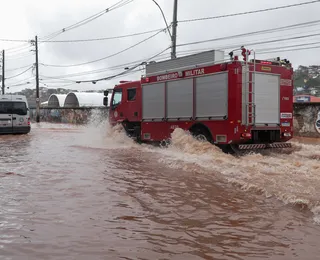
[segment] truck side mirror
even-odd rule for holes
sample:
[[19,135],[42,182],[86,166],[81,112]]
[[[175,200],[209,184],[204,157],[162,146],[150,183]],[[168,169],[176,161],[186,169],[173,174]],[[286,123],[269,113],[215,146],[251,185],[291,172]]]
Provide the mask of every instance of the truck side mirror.
[[105,97],[104,97],[103,101],[103,105],[106,106],[108,106],[108,96],[107,96]]

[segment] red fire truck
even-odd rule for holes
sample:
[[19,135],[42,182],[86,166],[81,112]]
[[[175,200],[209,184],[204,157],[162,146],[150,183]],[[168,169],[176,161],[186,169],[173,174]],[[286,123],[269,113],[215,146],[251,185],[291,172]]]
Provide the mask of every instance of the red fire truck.
[[[122,81],[112,89],[109,112],[109,121],[111,125],[122,124],[128,135],[140,142],[159,142],[170,141],[171,133],[177,128],[187,130],[197,138],[206,140],[220,147],[225,151],[232,151],[274,148],[288,148],[292,146],[287,141],[293,137],[293,70],[289,61],[277,59],[267,60],[256,60],[254,52],[241,47],[242,52],[240,57],[232,52],[229,53],[229,58],[225,59],[224,52],[215,50],[207,51],[174,59],[157,62],[149,62],[146,66],[146,74],[137,81]],[[105,91],[104,105],[108,104],[108,91]],[[250,55],[254,58],[249,60]]]

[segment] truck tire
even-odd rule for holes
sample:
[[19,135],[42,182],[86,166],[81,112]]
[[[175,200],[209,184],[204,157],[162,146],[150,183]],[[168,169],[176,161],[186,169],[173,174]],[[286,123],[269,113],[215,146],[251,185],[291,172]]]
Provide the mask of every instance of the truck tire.
[[193,136],[196,140],[213,143],[213,139],[211,134],[207,127],[201,124],[197,124],[197,125],[192,126],[189,131],[190,131]]

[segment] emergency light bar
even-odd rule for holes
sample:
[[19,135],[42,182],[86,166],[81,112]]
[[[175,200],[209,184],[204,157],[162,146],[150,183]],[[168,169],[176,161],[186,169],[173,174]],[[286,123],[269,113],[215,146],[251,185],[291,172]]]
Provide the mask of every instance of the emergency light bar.
[[[278,66],[283,64],[286,65],[290,65],[290,61],[286,59],[282,60],[279,59],[278,61],[274,61],[262,60],[255,60],[256,65],[257,64],[268,65],[274,65]],[[249,61],[253,63],[255,61],[253,60]]]

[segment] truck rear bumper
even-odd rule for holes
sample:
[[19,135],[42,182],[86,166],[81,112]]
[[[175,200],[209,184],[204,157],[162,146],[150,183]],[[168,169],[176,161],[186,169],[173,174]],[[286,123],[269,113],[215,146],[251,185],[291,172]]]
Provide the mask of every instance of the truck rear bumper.
[[241,144],[237,145],[237,148],[240,150],[252,150],[261,149],[282,148],[290,148],[292,147],[291,143],[271,143],[269,144]]

